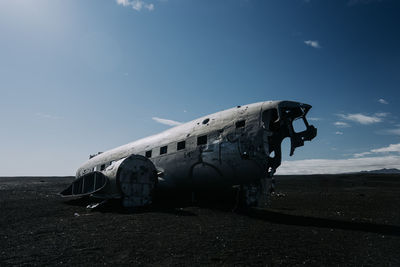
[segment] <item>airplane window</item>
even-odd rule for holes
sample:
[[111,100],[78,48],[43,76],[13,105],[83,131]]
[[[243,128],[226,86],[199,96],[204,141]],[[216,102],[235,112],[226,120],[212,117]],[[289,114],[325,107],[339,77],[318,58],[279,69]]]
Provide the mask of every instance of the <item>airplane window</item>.
[[209,118],[206,119],[202,121],[204,122],[201,123],[206,124],[209,122]]
[[245,120],[240,120],[242,121],[237,121],[236,124],[236,128],[241,128],[245,126]]
[[185,141],[180,141],[182,142],[178,142],[177,145],[177,150],[180,150],[185,149]]
[[145,152],[145,156],[148,158],[151,158],[152,154],[152,150],[147,151]]
[[101,171],[105,169],[105,164],[102,164],[100,169]]
[[164,146],[160,148],[160,155],[168,153],[167,152],[167,146]]
[[197,145],[202,145],[207,144],[207,135],[203,135],[205,136],[199,136],[197,139]]

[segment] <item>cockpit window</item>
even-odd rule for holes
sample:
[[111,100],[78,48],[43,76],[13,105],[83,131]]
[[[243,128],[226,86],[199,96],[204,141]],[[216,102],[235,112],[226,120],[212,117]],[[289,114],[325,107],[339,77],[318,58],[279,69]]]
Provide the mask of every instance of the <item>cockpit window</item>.
[[293,126],[294,131],[297,133],[303,132],[303,131],[307,130],[307,127],[303,120],[304,119],[299,118],[297,119],[295,119],[292,124]]

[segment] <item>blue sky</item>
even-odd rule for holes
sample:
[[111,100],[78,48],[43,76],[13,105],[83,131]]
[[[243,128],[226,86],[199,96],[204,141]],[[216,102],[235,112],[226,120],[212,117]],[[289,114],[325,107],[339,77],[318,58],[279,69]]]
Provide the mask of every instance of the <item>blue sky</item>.
[[400,1],[346,0],[341,1],[293,0],[276,1],[246,0],[54,0],[1,0],[0,5],[0,175],[73,175],[78,166],[92,153],[109,149],[169,128],[162,119],[181,122],[238,105],[268,100],[296,100],[314,105],[309,115],[319,132],[317,138],[298,149],[293,157],[288,156],[287,140],[284,144],[284,162],[279,173],[335,172],[386,167],[400,167],[400,15]]

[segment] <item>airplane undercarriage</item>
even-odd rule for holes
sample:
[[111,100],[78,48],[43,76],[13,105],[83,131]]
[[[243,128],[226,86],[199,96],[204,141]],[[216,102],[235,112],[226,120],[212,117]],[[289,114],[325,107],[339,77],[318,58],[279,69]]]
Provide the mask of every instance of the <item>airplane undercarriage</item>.
[[245,185],[240,185],[238,193],[239,195],[237,201],[237,206],[246,207],[254,207],[268,205],[270,196],[275,192],[275,177],[267,175],[266,177],[261,179],[256,183],[249,184]]

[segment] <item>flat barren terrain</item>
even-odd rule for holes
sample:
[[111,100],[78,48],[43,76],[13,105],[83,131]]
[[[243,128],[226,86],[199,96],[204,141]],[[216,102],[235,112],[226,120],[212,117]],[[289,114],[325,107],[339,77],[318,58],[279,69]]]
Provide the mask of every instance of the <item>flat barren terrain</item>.
[[88,199],[68,200],[56,195],[72,181],[73,177],[4,177],[0,179],[0,266],[23,265],[51,266],[58,265],[119,265],[130,264],[134,266],[149,265],[157,266],[172,265],[196,266],[203,265],[223,265],[292,266],[296,265],[317,266],[400,266],[400,175],[357,174],[352,175],[298,176],[277,176],[277,192],[271,198],[268,204],[259,208],[245,211],[232,211],[235,205],[229,197],[199,196],[194,203],[189,196],[173,200],[166,196],[157,200],[155,205],[145,210],[133,212],[124,210],[115,202],[111,202],[96,210],[85,209],[94,200]]

